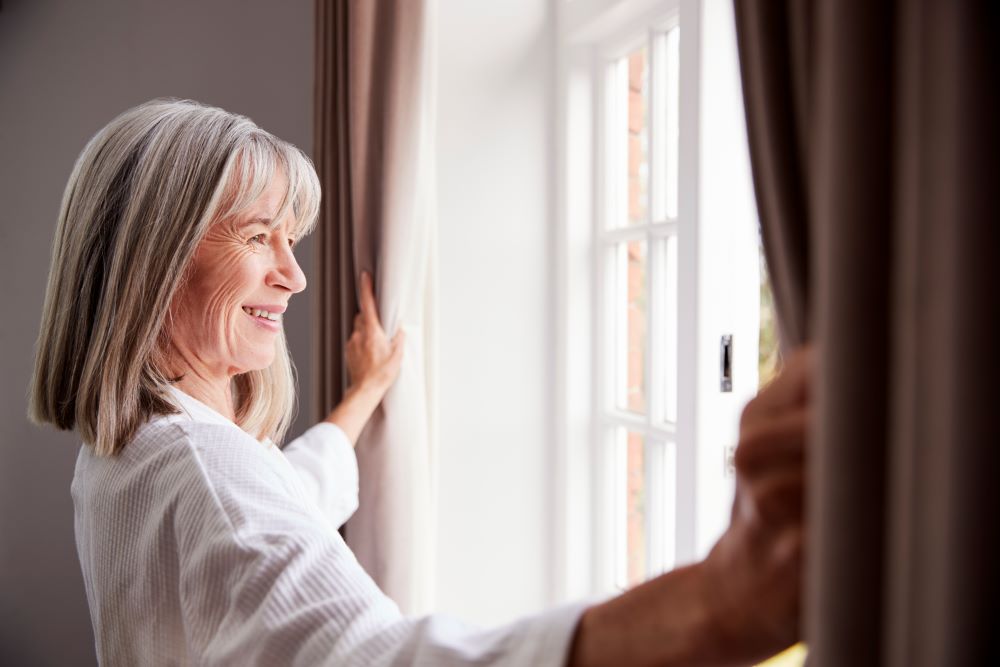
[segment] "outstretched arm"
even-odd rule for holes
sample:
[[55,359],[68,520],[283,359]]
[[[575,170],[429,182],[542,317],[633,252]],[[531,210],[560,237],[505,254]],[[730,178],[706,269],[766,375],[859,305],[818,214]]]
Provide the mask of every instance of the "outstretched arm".
[[713,665],[752,664],[794,643],[799,635],[798,617],[803,515],[805,441],[809,416],[812,355],[807,348],[791,355],[781,375],[744,409],[740,427],[740,442],[736,452],[737,484],[731,524],[703,562],[669,572],[585,612],[574,637],[569,664],[573,666],[608,665]]

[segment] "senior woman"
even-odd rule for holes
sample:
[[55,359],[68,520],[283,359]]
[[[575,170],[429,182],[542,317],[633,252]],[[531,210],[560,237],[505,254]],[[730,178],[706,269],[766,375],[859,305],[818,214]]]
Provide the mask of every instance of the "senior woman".
[[76,538],[100,661],[105,664],[358,665],[725,664],[762,658],[796,640],[803,441],[807,410],[808,352],[793,356],[784,374],[743,413],[734,522],[704,562],[670,572],[599,605],[570,605],[485,633],[439,616],[406,619],[364,572],[336,530],[357,507],[357,470],[352,443],[397,375],[402,352],[401,333],[389,339],[378,320],[370,277],[361,276],[360,313],[346,351],[351,383],[343,402],[323,421],[280,449],[295,404],[294,380],[280,320],[292,297],[307,285],[292,251],[318,218],[319,183],[307,157],[240,116],[189,101],[155,100],[122,113],[87,143],[75,166],[62,199],[31,392],[30,414],[35,421],[78,431],[83,441],[72,484]]

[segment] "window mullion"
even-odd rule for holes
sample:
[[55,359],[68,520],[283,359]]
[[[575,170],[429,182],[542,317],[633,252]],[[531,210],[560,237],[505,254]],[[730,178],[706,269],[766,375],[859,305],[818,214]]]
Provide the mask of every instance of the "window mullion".
[[667,220],[665,221],[659,221],[651,224],[649,228],[650,235],[656,238],[664,238],[672,236],[676,236],[678,227],[678,220]]
[[698,234],[699,140],[700,4],[694,0],[681,0],[678,24],[678,138],[677,191],[678,247],[678,385],[676,470],[677,489],[675,558],[678,563],[690,562],[696,555],[697,406],[698,310],[698,264],[699,242]]
[[[649,353],[646,372],[649,383],[647,418],[650,425],[662,423],[663,389],[663,328],[665,324],[663,314],[661,292],[663,268],[659,243],[650,224],[647,235],[647,287],[649,320],[648,333],[648,345]],[[662,175],[655,147],[661,135],[663,110],[660,106],[663,66],[661,49],[657,48],[658,36],[657,31],[651,29],[648,33],[647,52],[649,56],[649,92],[648,129],[649,181],[647,209],[651,220],[658,218],[657,202],[662,200]]]
[[[647,373],[649,390],[646,417],[651,432],[655,424],[663,423],[663,333],[664,321],[661,295],[658,286],[662,285],[662,256],[659,245],[664,242],[655,236],[650,224],[647,235],[647,287],[649,319]],[[646,148],[649,167],[647,201],[648,221],[652,221],[662,217],[662,177],[658,144],[662,133],[661,84],[662,61],[656,30],[649,30],[647,39],[649,95],[649,107],[647,111],[648,144]],[[647,574],[651,575],[662,571],[665,565],[663,561],[663,544],[665,540],[664,502],[665,492],[662,471],[663,450],[667,443],[661,438],[647,438],[645,447],[646,517],[646,550]]]
[[677,432],[671,424],[649,424],[645,417],[619,411],[608,411],[603,415],[602,428],[609,428],[621,426],[629,430],[639,432],[649,437],[660,439],[674,440]]

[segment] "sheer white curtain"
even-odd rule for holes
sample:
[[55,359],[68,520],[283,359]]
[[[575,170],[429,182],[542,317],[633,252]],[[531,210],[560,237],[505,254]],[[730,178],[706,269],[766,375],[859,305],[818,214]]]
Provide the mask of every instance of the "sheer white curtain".
[[436,448],[435,328],[436,324],[434,116],[434,0],[317,0],[316,162],[324,188],[324,205],[317,242],[320,246],[319,389],[320,415],[334,406],[344,388],[343,347],[356,311],[358,276],[363,269],[373,273],[382,324],[391,337],[401,326],[406,332],[406,350],[400,376],[362,434],[357,450],[361,475],[359,510],[345,527],[345,538],[375,582],[408,613],[428,612],[432,603]]

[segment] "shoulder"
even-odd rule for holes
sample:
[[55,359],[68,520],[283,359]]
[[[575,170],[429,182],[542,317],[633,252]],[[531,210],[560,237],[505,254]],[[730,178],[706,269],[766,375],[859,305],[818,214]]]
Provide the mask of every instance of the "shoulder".
[[141,459],[157,454],[169,452],[208,464],[221,465],[236,459],[259,458],[266,459],[271,445],[258,441],[234,424],[229,425],[195,421],[172,415],[152,419],[139,428],[132,440],[123,450],[126,458]]
[[273,444],[258,441],[237,426],[180,420],[162,419],[147,425],[136,437],[137,453],[143,450],[161,450],[173,463],[170,470],[161,470],[173,480],[170,485],[177,494],[179,508],[186,509],[188,515],[213,516],[238,532],[279,530],[286,526],[310,519],[311,508],[303,503],[294,473],[282,459],[282,453]]
[[141,426],[131,441],[118,456],[122,464],[132,467],[142,467],[172,461],[191,468],[223,472],[234,466],[268,462],[267,445],[257,441],[237,426],[196,422],[165,417],[152,420]]
[[119,456],[118,466],[135,478],[142,478],[144,484],[177,493],[180,503],[214,504],[226,510],[240,502],[282,493],[285,485],[279,466],[275,465],[275,446],[258,441],[235,425],[214,424],[166,417],[152,420],[143,425]]

